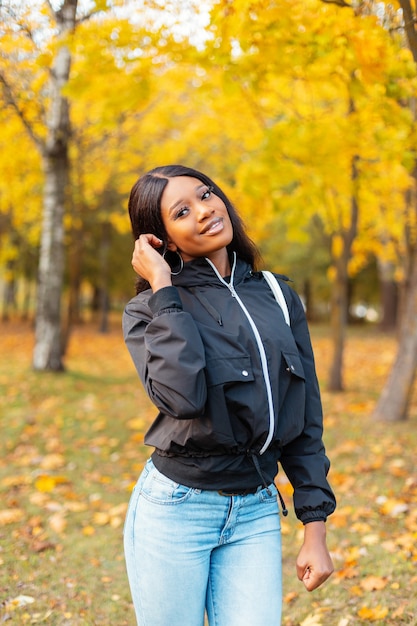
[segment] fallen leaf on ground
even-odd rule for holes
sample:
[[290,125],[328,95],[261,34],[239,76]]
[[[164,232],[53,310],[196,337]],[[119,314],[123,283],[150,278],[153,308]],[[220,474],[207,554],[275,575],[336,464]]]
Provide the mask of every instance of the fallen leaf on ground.
[[316,614],[311,614],[305,618],[300,624],[300,626],[322,626],[320,615]]
[[68,479],[64,476],[39,475],[35,481],[35,487],[39,492],[46,493],[53,491],[57,485],[67,484],[69,483]]
[[50,453],[52,454],[45,455],[40,462],[40,466],[42,469],[51,470],[60,468],[64,466],[66,462],[64,456],[60,454],[56,453]]
[[21,509],[15,508],[17,509],[8,509],[0,510],[0,526],[3,526],[21,521],[24,517],[24,513]]
[[388,607],[382,607],[378,605],[378,606],[372,608],[368,607],[362,607],[358,612],[358,616],[362,619],[369,621],[374,621],[382,619],[386,617],[388,613]]
[[373,576],[371,575],[361,580],[360,585],[365,591],[370,591],[379,590],[384,589],[388,582],[387,579],[383,577]]
[[49,525],[53,531],[59,534],[60,534],[65,530],[67,523],[66,519],[65,518],[62,513],[56,513],[50,517],[49,520]]
[[20,595],[12,599],[7,600],[1,604],[1,608],[6,611],[12,611],[23,606],[34,603],[35,599],[30,596]]
[[283,599],[284,603],[289,604],[295,600],[298,596],[299,594],[296,592],[293,591],[286,594]]

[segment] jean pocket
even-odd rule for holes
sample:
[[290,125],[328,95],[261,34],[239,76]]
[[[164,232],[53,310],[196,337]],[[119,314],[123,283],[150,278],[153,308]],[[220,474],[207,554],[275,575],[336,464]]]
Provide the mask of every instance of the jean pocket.
[[148,459],[144,466],[142,471],[139,476],[137,481],[133,487],[130,497],[126,514],[123,529],[123,533],[125,533],[126,527],[128,522],[128,518],[134,516],[138,498],[140,494],[141,489],[149,474],[153,470],[154,466],[152,460],[153,459]]
[[166,505],[174,505],[185,501],[191,496],[194,490],[191,488],[178,483],[167,477],[154,467],[153,467],[142,484],[141,495],[146,499],[154,503]]
[[259,500],[262,503],[270,503],[277,502],[277,497],[278,493],[276,485],[273,483],[266,488],[265,488],[258,492]]

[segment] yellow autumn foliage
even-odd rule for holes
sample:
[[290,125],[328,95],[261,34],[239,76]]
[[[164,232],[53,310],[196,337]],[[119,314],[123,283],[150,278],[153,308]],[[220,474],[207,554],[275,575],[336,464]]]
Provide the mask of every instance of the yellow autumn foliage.
[[[65,91],[70,103],[72,128],[70,200],[65,222],[69,247],[76,233],[89,233],[102,224],[110,224],[120,234],[130,230],[125,208],[127,191],[141,172],[161,163],[180,162],[205,170],[225,187],[243,213],[252,236],[263,243],[273,229],[283,230],[291,241],[305,247],[310,237],[309,222],[318,219],[326,237],[335,238],[332,247],[340,255],[340,238],[351,226],[352,196],[359,204],[358,230],[350,266],[352,275],[361,269],[371,255],[395,254],[399,264],[404,246],[403,220],[413,220],[411,232],[417,231],[415,222],[405,206],[404,193],[410,186],[416,132],[414,120],[403,103],[417,94],[416,68],[411,55],[396,35],[390,35],[373,15],[357,14],[318,0],[242,0],[213,2],[207,9],[194,1],[191,10],[196,14],[207,11],[207,24],[198,31],[177,3],[143,0],[137,12],[114,11],[115,3],[95,2],[97,14],[81,22],[67,43],[72,51],[71,76]],[[49,19],[47,3],[40,3],[42,12],[34,13],[29,2],[23,2],[14,24],[9,14],[1,38],[4,61],[3,75],[12,89],[18,109],[24,113],[25,125],[3,89],[2,134],[0,141],[0,213],[10,221],[1,234],[0,266],[17,256],[23,242],[34,250],[39,241],[43,178],[35,139],[46,137],[45,107],[48,103],[47,78],[57,46],[52,29],[44,28]],[[352,161],[357,160],[357,178],[352,178]],[[381,239],[395,241],[395,246],[380,245]],[[268,254],[275,254],[273,241]]]

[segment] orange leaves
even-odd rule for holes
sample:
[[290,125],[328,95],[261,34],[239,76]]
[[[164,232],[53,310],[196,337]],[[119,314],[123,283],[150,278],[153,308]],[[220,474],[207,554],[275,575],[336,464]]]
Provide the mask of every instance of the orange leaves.
[[63,485],[69,483],[68,479],[64,476],[56,476],[41,474],[35,479],[34,485],[37,490],[41,492],[52,492],[57,485]]
[[17,508],[7,509],[0,510],[0,527],[19,522],[24,518],[24,511]]
[[384,618],[388,615],[388,607],[382,607],[379,605],[373,608],[364,607],[358,611],[358,616],[362,619],[366,621],[373,621],[380,620]]
[[66,461],[62,454],[54,453],[50,453],[52,454],[47,454],[40,459],[39,467],[44,470],[55,470],[61,468],[65,465]]
[[121,527],[127,510],[127,502],[104,511],[98,511],[94,513],[90,521],[90,523],[84,526],[82,531],[85,536],[91,536],[95,534],[97,528],[109,525],[110,527],[115,529]]
[[57,535],[64,533],[67,525],[67,521],[65,517],[65,511],[59,511],[50,516],[48,522],[50,527],[54,533],[59,534]]
[[146,426],[145,425],[145,420],[141,417],[136,417],[131,419],[127,422],[128,429],[129,428],[132,430],[136,430],[143,431]]
[[386,516],[397,517],[402,514],[408,512],[409,505],[403,500],[396,498],[387,498],[382,496],[377,499],[377,503],[379,504],[379,510],[381,514]]
[[384,589],[388,582],[387,577],[381,577],[370,575],[360,581],[360,586],[366,591],[371,591],[380,590]]
[[[2,424],[0,475],[0,600],[11,604],[7,611],[11,623],[74,623],[127,624],[132,613],[123,560],[122,528],[131,489],[150,451],[143,447],[143,435],[156,412],[138,385],[137,377],[121,339],[119,330],[104,336],[85,325],[74,330],[68,359],[69,371],[61,376],[41,378],[30,371],[30,361],[24,358],[31,348],[31,330],[9,326],[1,338],[8,357],[0,360],[0,381],[5,391],[0,396],[0,408],[12,407],[12,416]],[[410,592],[417,584],[417,475],[415,465],[417,431],[415,427],[416,399],[412,399],[410,421],[389,426],[372,422],[369,415],[395,349],[395,339],[355,328],[348,336],[345,361],[350,390],[342,394],[323,393],[326,420],[325,443],[332,464],[328,477],[337,494],[338,510],[327,520],[327,538],[336,571],[323,587],[308,595],[295,575],[295,561],[304,533],[292,510],[292,488],[282,471],[276,480],[290,512],[282,522],[284,582],[283,626],[398,626],[412,623],[417,613],[417,601]],[[327,371],[330,350],[327,330],[311,328],[320,377]],[[34,598],[36,602],[22,606],[16,600],[20,595]]]

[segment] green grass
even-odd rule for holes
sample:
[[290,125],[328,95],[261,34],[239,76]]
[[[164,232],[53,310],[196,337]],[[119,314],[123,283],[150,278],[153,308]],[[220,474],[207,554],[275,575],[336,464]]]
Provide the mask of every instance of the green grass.
[[[135,624],[123,559],[122,528],[130,490],[150,452],[143,444],[143,435],[155,412],[142,390],[122,340],[118,320],[108,335],[100,335],[91,327],[81,327],[74,332],[66,362],[67,372],[55,375],[31,371],[32,337],[30,329],[18,324],[0,325],[1,354],[0,359],[0,602],[0,621],[18,625],[43,623],[57,626],[100,625],[131,626]],[[350,333],[346,351],[346,393],[329,394],[324,387],[330,358],[330,342],[325,328],[313,329],[317,366],[322,385],[326,419],[326,446],[332,462],[331,479],[338,498],[338,511],[328,520],[328,541],[337,570],[326,585],[309,595],[295,576],[295,560],[303,532],[293,513],[283,523],[284,575],[284,600],[283,626],[354,626],[364,624],[388,625],[417,624],[417,598],[414,592],[417,580],[417,471],[415,466],[417,402],[414,397],[408,421],[391,425],[372,422],[371,412],[394,354],[395,340],[366,329],[355,329]],[[20,596],[29,596],[34,602],[15,608],[9,602]],[[280,488],[289,504],[292,498],[289,486],[280,475]]]

